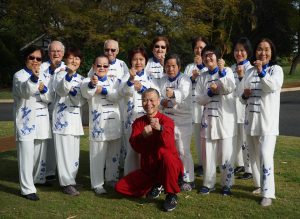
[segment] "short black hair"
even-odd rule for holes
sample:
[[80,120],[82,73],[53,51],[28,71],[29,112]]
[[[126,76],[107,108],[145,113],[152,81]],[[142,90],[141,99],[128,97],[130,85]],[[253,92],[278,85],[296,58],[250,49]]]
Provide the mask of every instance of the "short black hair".
[[178,55],[174,53],[173,54],[167,55],[164,61],[164,66],[166,64],[168,60],[173,59],[177,60],[176,61],[176,63],[180,68],[181,66],[181,61],[179,55]]
[[83,61],[83,55],[80,49],[75,47],[69,47],[66,51],[64,57],[67,58],[71,55],[74,55],[75,57],[79,57],[82,63]]
[[148,56],[146,50],[145,51],[144,47],[139,46],[137,47],[136,47],[130,51],[129,50],[128,57],[129,65],[132,66],[132,60],[135,54],[139,53],[142,54],[142,55],[145,59],[145,64],[147,64],[148,58]]
[[95,64],[97,59],[100,58],[105,58],[109,61],[108,57],[106,55],[102,54],[101,54],[97,56],[94,60],[93,64]]
[[207,45],[208,45],[208,41],[203,37],[199,36],[200,37],[196,37],[192,39],[192,47],[193,51],[195,47],[197,43],[197,42],[201,41],[205,43]]
[[159,98],[160,98],[160,94],[159,93],[156,89],[152,88],[150,88],[146,90],[142,93],[142,98],[144,98],[147,93],[151,93],[151,92],[155,93],[158,97]]
[[204,47],[201,53],[201,57],[202,56],[208,51],[211,51],[212,52],[216,55],[217,59],[217,60],[221,58],[221,53],[219,49],[213,45],[206,45],[208,46]]
[[41,57],[43,61],[44,54],[44,50],[40,47],[35,45],[32,45],[28,47],[22,52],[23,61],[26,62],[29,55],[36,51],[40,51],[41,53]]
[[[269,43],[271,50],[271,59],[269,64],[272,65],[276,64],[277,63],[276,60],[276,48],[273,42],[268,38],[263,38],[261,39],[256,43],[254,51],[256,54],[256,51],[258,47],[261,42],[265,42]],[[253,61],[257,60],[256,59],[255,54],[253,57]]]

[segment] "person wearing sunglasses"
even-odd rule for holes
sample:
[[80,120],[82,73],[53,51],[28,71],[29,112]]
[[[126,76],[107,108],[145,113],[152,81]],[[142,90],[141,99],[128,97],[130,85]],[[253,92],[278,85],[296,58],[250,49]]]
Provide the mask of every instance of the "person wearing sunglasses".
[[274,161],[274,154],[276,142],[276,138],[279,132],[280,93],[284,76],[282,68],[276,64],[276,51],[275,46],[271,40],[267,38],[264,38],[259,40],[255,47],[255,57],[253,57],[253,67],[247,71],[239,87],[240,95],[240,100],[246,105],[245,128],[254,182],[256,188],[252,193],[263,196],[260,204],[264,207],[272,205],[272,199],[275,199]]
[[122,130],[120,112],[118,103],[120,95],[118,93],[118,88],[121,82],[116,78],[108,78],[107,74],[109,69],[109,61],[107,57],[103,55],[96,58],[93,64],[94,75],[90,78],[86,78],[81,85],[82,95],[88,100],[89,108],[89,118],[90,166],[90,175],[92,188],[97,195],[106,193],[106,191],[103,187],[104,183],[104,168],[105,170],[105,180],[108,185],[114,186],[118,179],[119,175],[119,161],[121,142],[121,136]]
[[252,178],[252,171],[250,162],[249,151],[248,146],[246,142],[246,136],[244,127],[245,115],[245,105],[243,105],[239,99],[239,93],[237,88],[242,81],[244,75],[247,70],[253,67],[249,60],[252,54],[252,49],[250,41],[245,37],[240,37],[234,45],[234,51],[233,51],[236,62],[231,68],[234,74],[236,86],[235,95],[235,101],[236,111],[237,121],[236,119],[237,125],[237,136],[234,149],[235,150],[236,158],[235,162],[236,166],[234,172],[236,176],[239,173],[243,173],[242,175],[237,178],[248,180]]
[[166,74],[161,80],[160,86],[161,98],[161,104],[163,111],[163,113],[170,117],[174,121],[175,125],[175,141],[178,152],[184,167],[184,172],[183,176],[180,180],[180,185],[181,191],[190,191],[195,188],[194,179],[195,181],[194,172],[194,164],[190,149],[190,145],[192,136],[192,84],[190,79],[187,75],[180,72],[181,66],[181,62],[179,56],[176,54],[171,54],[166,57],[164,66]]
[[[53,96],[53,101],[55,98],[55,93],[53,89],[53,82],[57,72],[66,67],[64,62],[62,60],[64,55],[65,49],[65,48],[62,42],[55,40],[48,45],[48,54],[49,60],[45,62],[42,63],[41,67],[41,71],[49,81],[49,85],[50,91]],[[46,167],[46,181],[45,186],[50,186],[56,179],[56,159],[53,138],[48,140],[47,152]],[[52,123],[52,119],[53,107],[54,107],[53,102],[49,104],[48,108],[49,110],[50,120]]]
[[208,44],[205,38],[201,37],[196,37],[192,42],[192,47],[194,54],[194,62],[187,65],[186,70],[185,68],[184,74],[188,75],[190,77],[192,84],[192,99],[193,105],[192,109],[193,121],[193,129],[195,141],[196,150],[198,158],[198,164],[197,171],[196,173],[200,176],[204,175],[203,174],[202,157],[200,141],[201,115],[202,117],[203,106],[199,105],[195,100],[195,89],[197,84],[198,78],[199,75],[208,70],[205,66],[202,61],[201,52],[206,45]]
[[40,47],[30,46],[24,52],[25,67],[14,74],[13,81],[14,113],[14,120],[16,133],[16,141],[18,156],[19,178],[21,190],[21,196],[29,200],[36,201],[40,199],[36,194],[36,189],[35,184],[44,184],[46,180],[46,157],[47,139],[52,138],[50,121],[49,119],[48,104],[52,101],[52,97],[49,91],[48,82],[40,70],[40,68],[43,56],[43,51]]
[[151,46],[153,55],[153,57],[148,60],[145,70],[148,75],[154,80],[159,81],[164,75],[164,68],[163,70],[165,56],[169,50],[169,42],[167,37],[162,36],[158,36],[153,39]]
[[81,65],[83,57],[81,51],[76,48],[70,48],[66,51],[65,58],[66,66],[65,70],[59,71],[55,77],[54,88],[56,95],[56,99],[54,104],[52,125],[56,155],[59,182],[63,192],[69,195],[74,196],[79,195],[79,191],[75,188],[76,183],[75,179],[78,171],[79,163],[80,136],[84,134],[82,125],[81,108],[85,102],[81,94],[80,86],[84,78],[76,72]]
[[[216,168],[219,163],[221,163],[221,194],[225,196],[232,194],[231,189],[234,179],[234,160],[233,147],[236,137],[235,101],[234,96],[235,84],[233,72],[230,68],[224,66],[225,62],[221,57],[219,49],[212,45],[208,45],[202,50],[201,54],[203,62],[208,69],[205,73],[200,74],[196,88],[196,101],[203,106],[203,112],[201,122],[201,132],[200,130],[203,164],[203,185],[198,192],[204,195],[208,195],[211,191],[215,190],[216,176]],[[218,158],[218,154],[220,155],[220,159]]]
[[122,79],[122,83],[120,87],[120,92],[123,96],[125,104],[125,109],[126,115],[124,118],[125,138],[126,148],[126,156],[124,166],[124,176],[133,171],[140,168],[140,160],[139,156],[132,148],[129,142],[129,140],[131,133],[131,126],[135,119],[145,114],[145,112],[142,106],[141,96],[144,91],[151,87],[154,88],[158,88],[152,81],[150,77],[145,73],[144,69],[146,65],[148,58],[147,54],[144,48],[140,47],[137,47],[130,51],[128,56],[131,67],[129,74]]

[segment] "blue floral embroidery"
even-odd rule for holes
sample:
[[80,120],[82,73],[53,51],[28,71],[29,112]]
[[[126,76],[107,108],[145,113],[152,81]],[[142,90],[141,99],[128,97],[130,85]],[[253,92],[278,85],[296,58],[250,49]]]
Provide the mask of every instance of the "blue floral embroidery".
[[78,167],[79,165],[79,161],[76,161],[75,163],[75,167]]
[[24,135],[28,135],[34,131],[35,129],[35,125],[29,126],[29,116],[32,111],[32,110],[27,107],[22,107],[21,110],[22,114],[23,126],[21,129],[21,134]]
[[104,133],[104,129],[100,127],[100,125],[101,113],[96,110],[92,110],[94,111],[91,111],[93,123],[92,136],[93,138],[97,138],[98,137],[103,133]]
[[271,166],[270,168],[266,168],[264,164],[262,167],[263,174],[262,181],[262,189],[263,191],[267,191],[268,190],[266,180],[267,182],[267,178],[271,175]]
[[222,166],[222,170],[225,171],[226,171],[226,184],[230,189],[232,185],[232,182],[234,174],[234,169],[231,165],[229,161],[225,161],[225,162]]
[[125,123],[125,128],[127,129],[131,127],[132,123],[133,123],[132,118],[133,113],[134,105],[132,101],[128,101],[127,106],[127,114],[128,112],[127,117]]
[[64,120],[64,113],[63,113],[67,107],[65,104],[66,103],[58,103],[57,107],[58,107],[57,113],[57,117],[54,125],[54,129],[57,130],[61,130],[67,127],[68,126],[68,122]]
[[43,160],[42,160],[40,165],[41,165],[40,173],[39,174],[39,178],[40,176],[39,180],[41,180],[41,181],[45,179],[46,169],[46,162]]

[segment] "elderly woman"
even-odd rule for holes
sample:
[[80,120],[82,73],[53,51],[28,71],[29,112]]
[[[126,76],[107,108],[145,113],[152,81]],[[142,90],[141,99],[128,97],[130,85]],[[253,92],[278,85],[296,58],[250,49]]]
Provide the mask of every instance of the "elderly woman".
[[81,52],[77,49],[71,48],[66,51],[65,55],[66,69],[59,72],[55,78],[54,88],[56,95],[56,99],[54,104],[53,117],[53,132],[57,163],[59,183],[63,188],[63,192],[72,196],[79,195],[79,193],[74,186],[76,185],[75,179],[78,171],[79,163],[80,135],[84,134],[82,125],[81,114],[81,109],[80,109],[84,102],[81,94],[80,87],[83,77],[77,73],[78,68],[79,68],[83,58]]
[[125,103],[125,108],[127,113],[124,120],[125,130],[125,135],[127,147],[127,152],[125,160],[124,169],[124,176],[140,167],[140,161],[139,156],[132,148],[129,142],[129,140],[131,133],[131,126],[135,119],[145,114],[145,111],[143,110],[141,98],[144,91],[151,87],[153,88],[157,88],[152,82],[149,76],[145,73],[144,69],[146,65],[148,58],[147,54],[144,48],[138,47],[129,52],[129,63],[131,64],[131,68],[128,75],[125,76],[122,80],[122,84],[120,90],[124,97]]
[[199,76],[199,78],[196,89],[196,101],[204,107],[201,123],[201,142],[203,161],[204,174],[203,185],[200,189],[199,193],[206,195],[215,190],[216,176],[216,167],[218,163],[217,156],[219,151],[221,156],[221,185],[222,187],[221,194],[226,195],[231,195],[231,186],[233,185],[234,175],[234,170],[233,165],[234,161],[233,150],[233,146],[236,134],[234,97],[233,93],[235,89],[235,85],[233,73],[231,69],[227,67],[224,67],[224,61],[220,56],[220,51],[215,46],[209,45],[202,50],[202,60],[208,70]]
[[207,40],[202,37],[196,37],[192,42],[192,47],[194,54],[194,62],[187,65],[186,70],[185,68],[184,74],[188,75],[190,77],[192,84],[192,101],[193,107],[192,105],[193,125],[193,129],[195,141],[195,143],[198,159],[198,170],[197,172],[199,176],[203,176],[203,170],[201,154],[200,136],[201,120],[203,108],[203,106],[199,105],[195,100],[195,90],[199,76],[199,75],[204,72],[208,70],[207,69],[203,63],[202,60],[201,53],[203,49],[207,44]]
[[169,42],[167,38],[163,36],[158,36],[153,39],[151,47],[152,49],[153,57],[149,59],[146,66],[145,71],[153,80],[158,81],[164,76],[164,70],[163,72],[164,61],[166,54],[169,50]]
[[246,106],[245,129],[247,137],[247,142],[249,146],[251,164],[253,173],[254,183],[257,188],[253,193],[262,195],[261,206],[270,206],[275,198],[274,165],[274,154],[277,134],[279,134],[279,120],[280,98],[280,92],[283,81],[283,71],[281,67],[276,64],[276,51],[273,43],[270,39],[262,38],[255,47],[255,56],[254,67],[248,70],[245,75],[239,89],[242,94],[240,99]]
[[[235,93],[235,101],[236,111],[237,121],[236,119],[237,125],[237,137],[234,148],[236,156],[236,160],[235,162],[237,166],[234,171],[235,174],[239,173],[244,172],[239,178],[244,179],[252,179],[252,172],[250,162],[248,146],[246,142],[246,137],[244,129],[245,109],[245,105],[243,105],[239,99],[238,89],[236,88]],[[236,61],[236,64],[232,65],[231,68],[234,74],[235,79],[236,87],[238,87],[242,80],[246,71],[252,67],[251,63],[250,63],[249,59],[252,53],[252,49],[250,41],[245,37],[241,37],[243,38],[238,39],[234,46],[234,57]]]
[[25,67],[14,74],[13,81],[14,111],[15,118],[14,118],[16,134],[16,138],[18,157],[19,177],[21,189],[21,194],[24,198],[35,201],[40,200],[36,193],[35,183],[40,184],[45,183],[46,163],[46,143],[47,139],[51,138],[51,130],[48,109],[48,105],[51,101],[51,96],[49,93],[48,87],[49,78],[47,78],[42,74],[40,74],[40,68],[43,52],[41,48],[32,46],[25,50],[24,55]]
[[113,186],[117,182],[119,174],[118,168],[119,162],[119,156],[121,145],[121,122],[119,106],[118,105],[119,97],[118,93],[119,81],[116,77],[112,78],[108,78],[109,61],[107,57],[102,55],[96,58],[93,64],[94,75],[90,78],[86,78],[81,85],[82,95],[88,100],[89,108],[89,128],[90,150],[90,171],[92,188],[94,189],[95,193],[99,195],[107,192],[103,187],[104,183],[104,168],[105,170],[105,179],[107,183]]

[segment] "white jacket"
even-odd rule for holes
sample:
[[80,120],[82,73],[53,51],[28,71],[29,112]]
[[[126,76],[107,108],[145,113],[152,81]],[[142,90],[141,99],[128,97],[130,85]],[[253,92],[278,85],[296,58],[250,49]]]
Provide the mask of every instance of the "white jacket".
[[[161,99],[167,99],[169,102],[168,107],[164,108],[163,111],[166,115],[173,119],[176,126],[192,125],[192,84],[190,78],[186,75],[179,72],[175,78],[171,79],[166,75],[161,79],[160,84]],[[174,90],[175,98],[168,98],[166,95],[166,88],[171,88]]]
[[[16,133],[16,140],[21,141],[31,140],[38,139],[46,139],[51,138],[51,128],[49,118],[48,105],[52,100],[48,87],[49,82],[49,78],[45,78],[43,74],[40,74],[38,81],[34,81],[34,79],[31,79],[31,72],[28,68],[24,68],[14,74],[13,81],[14,112],[14,118]],[[38,89],[39,82],[43,82],[46,87],[41,93]]]
[[[245,119],[245,105],[242,104],[239,98],[239,94],[238,89],[239,85],[242,81],[244,79],[240,80],[238,77],[238,73],[237,75],[236,68],[237,64],[235,64],[231,66],[231,68],[233,72],[235,80],[236,88],[234,94],[235,98],[235,102],[237,118],[236,122],[239,124],[243,124]],[[249,61],[242,64],[244,68],[244,73],[245,75],[246,71],[252,67],[253,67],[250,62],[251,61]],[[240,63],[239,65],[241,65]]]
[[150,76],[153,79],[160,79],[165,75],[163,66],[161,65],[159,61],[152,57],[152,58],[149,59],[145,68],[145,71],[149,77]]
[[[196,102],[195,97],[195,91],[197,83],[199,77],[197,77],[195,81],[192,81],[192,101],[193,105],[192,109],[193,119],[193,123],[200,123],[201,121],[203,106],[200,105]],[[184,74],[188,75],[191,79],[193,69],[194,70],[198,70],[200,74],[201,74],[206,71],[207,71],[207,69],[204,65],[198,66],[200,67],[199,69],[195,63],[191,63],[189,64],[188,64],[184,72]]]
[[137,118],[145,114],[145,112],[142,106],[142,95],[141,95],[143,91],[149,88],[154,88],[158,90],[158,87],[154,84],[148,75],[146,73],[145,75],[144,70],[141,72],[136,74],[134,80],[139,81],[140,81],[143,86],[141,91],[137,91],[134,89],[134,85],[129,81],[129,74],[124,76],[120,88],[119,93],[123,96],[125,104],[125,110],[126,116],[125,114],[124,121],[125,129],[129,129],[136,118]]
[[76,73],[70,78],[67,75],[67,71],[61,71],[56,74],[54,84],[54,88],[56,95],[56,99],[54,104],[53,117],[53,124],[52,128],[54,133],[65,135],[73,135],[78,136],[84,134],[82,125],[81,112],[81,107],[85,102],[81,94],[80,86],[84,78],[80,75]]
[[[218,71],[214,73],[210,73],[210,71],[205,72],[199,76],[196,89],[196,100],[199,104],[204,106],[202,118],[201,123],[201,138],[208,138],[213,140],[229,138],[236,135],[236,121],[235,104],[234,95],[235,85],[233,73],[230,68],[226,67],[223,71],[226,74],[219,74]],[[219,90],[219,94],[211,96],[208,95],[208,91],[210,86],[213,81],[218,85]]]
[[97,86],[101,86],[103,87],[102,93],[96,94],[97,87],[93,87],[90,83],[90,78],[84,79],[81,85],[82,96],[88,100],[89,108],[89,139],[93,141],[104,141],[117,139],[121,137],[121,123],[120,112],[118,104],[119,99],[118,88],[120,84],[119,80],[116,78],[109,78],[106,76],[102,78],[98,77],[99,79]]
[[[246,134],[253,136],[275,135],[279,135],[279,121],[280,99],[280,95],[281,87],[283,83],[283,71],[281,67],[277,65],[272,66],[268,67],[263,71],[266,73],[263,77],[260,77],[255,67],[253,67],[247,71],[243,80],[239,87],[240,99],[246,106],[246,111],[245,126]],[[245,88],[250,88],[252,91],[252,95],[247,99],[243,99],[242,95]]]

